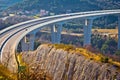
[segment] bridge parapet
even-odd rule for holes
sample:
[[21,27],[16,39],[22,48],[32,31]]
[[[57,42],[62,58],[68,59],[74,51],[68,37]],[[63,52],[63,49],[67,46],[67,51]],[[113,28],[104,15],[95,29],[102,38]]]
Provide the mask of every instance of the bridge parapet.
[[[1,38],[4,40],[1,40],[0,48],[1,56],[1,63],[3,59],[4,62],[4,56],[1,55],[9,49],[5,48],[8,46],[11,46],[13,52],[15,52],[17,48],[18,44],[23,37],[32,31],[38,29],[45,27],[47,25],[54,24],[62,21],[66,21],[76,19],[83,18],[81,19],[86,19],[86,26],[84,26],[84,32],[85,36],[84,38],[85,42],[84,40],[84,45],[88,45],[90,44],[91,36],[91,30],[93,21],[94,20],[90,18],[96,17],[108,15],[111,15],[116,14],[114,15],[120,14],[120,9],[116,10],[110,10],[94,11],[86,12],[82,12],[67,14],[52,16],[42,18],[29,21],[17,24],[7,28],[1,31],[0,32],[0,40]],[[55,39],[53,38],[55,42],[56,43],[60,43],[61,34],[60,33],[62,29],[62,27],[58,27],[60,28],[56,28],[57,32],[53,31],[54,35],[58,35],[54,37],[56,38]],[[118,19],[119,26],[118,24],[118,33],[119,31],[118,38],[118,49],[120,49],[120,16]],[[34,41],[34,36],[30,35],[33,37],[30,41],[33,43],[32,40]],[[15,56],[15,53],[11,53],[11,55]],[[29,30],[24,30],[27,28]],[[32,43],[31,45],[33,45]],[[33,49],[32,47],[31,49]],[[15,58],[14,56],[13,58]]]

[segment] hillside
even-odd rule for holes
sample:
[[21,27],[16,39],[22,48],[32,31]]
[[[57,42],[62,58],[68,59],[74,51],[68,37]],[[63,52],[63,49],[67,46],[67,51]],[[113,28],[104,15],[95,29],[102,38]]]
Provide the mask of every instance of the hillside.
[[5,9],[10,6],[18,2],[23,1],[21,0],[0,0],[0,11]]
[[73,1],[69,0],[23,0],[23,1],[15,5],[10,7],[9,9],[14,10],[35,10],[33,9],[40,11],[40,9],[44,9],[50,11],[50,12],[61,13],[66,13],[67,11],[69,12],[73,12],[88,11],[95,10],[110,9],[119,9],[120,7],[120,1],[116,0],[71,0]]
[[[41,45],[36,51],[32,52],[23,52],[25,53],[21,54],[22,58],[22,63],[24,62],[28,65],[30,65],[32,71],[33,67],[36,71],[36,68],[38,72],[42,70],[45,71],[45,75],[49,75],[52,79],[53,80],[118,80],[120,79],[120,75],[119,66],[117,69],[117,67],[114,63],[114,62],[111,64],[112,61],[108,59],[106,59],[104,61],[104,57],[102,58],[102,62],[98,61],[100,60],[98,59],[102,57],[100,55],[96,56],[95,54],[90,53],[84,49],[78,49],[78,51],[80,50],[80,52],[76,52],[74,47],[65,45],[51,45],[43,44],[45,45]],[[74,51],[71,50],[73,50],[74,48]],[[120,67],[120,64],[118,64],[119,65]],[[83,52],[85,51],[85,53]],[[107,61],[108,60],[108,63]]]

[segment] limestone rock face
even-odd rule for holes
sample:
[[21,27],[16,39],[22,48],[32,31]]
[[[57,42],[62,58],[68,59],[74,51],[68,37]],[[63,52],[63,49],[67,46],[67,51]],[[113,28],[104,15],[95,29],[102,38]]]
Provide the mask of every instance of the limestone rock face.
[[69,53],[68,52],[61,49],[56,49],[52,46],[45,45],[41,45],[36,51],[32,52],[26,52],[22,54],[23,60],[24,61],[29,64],[30,64],[34,67],[37,67],[35,66],[40,65],[39,67],[40,69],[44,69],[46,72],[47,73],[51,75],[53,79],[54,80],[120,80],[120,72],[113,66],[107,63],[102,63],[96,62],[92,60],[87,59],[83,56],[79,54]]

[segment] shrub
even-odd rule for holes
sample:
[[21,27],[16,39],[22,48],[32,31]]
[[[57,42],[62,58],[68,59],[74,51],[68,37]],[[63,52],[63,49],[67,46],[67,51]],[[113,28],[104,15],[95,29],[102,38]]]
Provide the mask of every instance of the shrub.
[[118,50],[114,53],[119,56],[120,56],[120,50]]
[[54,47],[58,49],[64,49],[66,51],[75,50],[75,47],[71,45],[59,44],[55,44]]
[[109,58],[107,57],[101,57],[101,62],[106,63],[110,62],[109,61]]
[[0,65],[0,80],[16,80],[17,78],[17,76],[16,75],[11,73],[6,67],[1,64]]

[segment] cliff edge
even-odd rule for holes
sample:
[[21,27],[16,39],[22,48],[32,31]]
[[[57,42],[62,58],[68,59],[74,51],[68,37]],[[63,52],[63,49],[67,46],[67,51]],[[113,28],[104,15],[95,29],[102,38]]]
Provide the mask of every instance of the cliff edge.
[[120,80],[120,72],[117,67],[108,63],[104,63],[95,61],[90,59],[88,59],[84,56],[80,54],[77,54],[72,51],[66,51],[62,49],[58,49],[56,48],[52,45],[45,44],[40,46],[39,46],[37,50],[33,52],[26,52],[22,53],[22,60],[28,64],[31,65],[31,68],[34,68],[38,66],[39,65],[38,71],[41,70],[45,70],[45,73],[50,75],[52,78],[52,80]]

